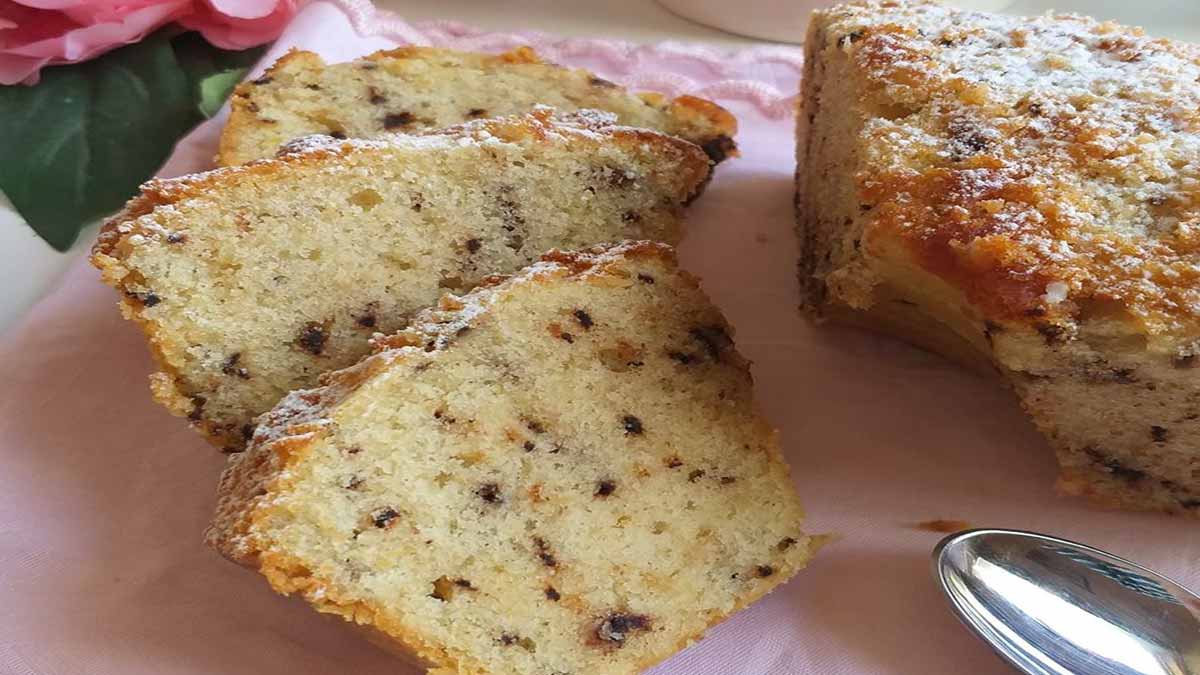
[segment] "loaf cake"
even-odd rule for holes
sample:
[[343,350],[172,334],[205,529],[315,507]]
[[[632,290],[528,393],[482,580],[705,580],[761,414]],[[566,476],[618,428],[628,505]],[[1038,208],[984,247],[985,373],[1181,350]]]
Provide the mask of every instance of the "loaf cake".
[[548,104],[561,110],[598,109],[615,113],[622,125],[654,129],[689,140],[705,149],[716,163],[737,151],[733,139],[737,126],[735,118],[713,102],[690,96],[669,99],[658,93],[630,94],[623,88],[581,69],[568,69],[541,61],[532,49],[524,47],[503,54],[491,55],[421,47],[407,47],[379,52],[352,62],[327,65],[315,53],[293,50],[281,58],[260,78],[240,85],[231,98],[231,115],[221,137],[218,162],[227,166],[273,155],[281,143],[310,134],[368,138],[396,132],[405,133],[449,126],[474,119],[527,113],[536,104]]
[[1200,515],[1200,265],[1200,47],[1146,37],[1138,30],[1068,14],[1021,18],[960,11],[925,2],[862,2],[815,12],[808,32],[798,132],[797,206],[803,308],[816,315],[864,323],[999,371],[1058,453],[1061,491],[1109,506]]
[[432,303],[444,291],[465,291],[489,274],[517,271],[548,250],[632,238],[678,241],[680,206],[701,188],[709,173],[709,158],[693,144],[651,131],[613,126],[610,117],[595,112],[557,120],[547,108],[523,116],[474,122],[431,135],[298,144],[280,158],[177,179],[152,181],[105,227],[91,258],[107,282],[121,292],[124,313],[143,326],[162,371],[153,376],[152,388],[159,401],[194,424],[220,446],[235,452],[252,431],[252,418],[272,407],[287,390],[313,385],[321,372],[350,365],[367,353],[371,333],[399,330],[411,313]]
[[495,278],[463,297],[447,295],[399,334],[375,340],[376,352],[353,367],[330,374],[319,388],[291,393],[262,420],[247,451],[231,457],[220,484],[218,512],[206,538],[226,557],[260,571],[278,593],[302,595],[315,608],[367,627],[444,675],[619,675],[636,673],[699,638],[706,628],[765,594],[803,567],[821,540],[802,533],[802,513],[773,431],[755,409],[748,363],[736,352],[729,327],[692,277],[678,269],[671,249],[662,243],[630,242],[573,253],[553,252],[507,281]]

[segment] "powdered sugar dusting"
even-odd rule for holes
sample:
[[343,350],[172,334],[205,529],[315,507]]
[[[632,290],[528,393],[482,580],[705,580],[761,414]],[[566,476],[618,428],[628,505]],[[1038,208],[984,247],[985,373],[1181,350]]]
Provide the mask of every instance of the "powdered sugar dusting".
[[[897,202],[889,221],[925,246],[943,247],[942,262],[967,275],[999,266],[1036,287],[1013,298],[1068,313],[1077,307],[1069,301],[1098,296],[1119,300],[1153,332],[1176,329],[1184,314],[1200,321],[1199,308],[1191,301],[1200,263],[1200,239],[1191,232],[1200,215],[1200,47],[1145,37],[1140,31],[1069,14],[1025,18],[960,11],[926,3],[867,2],[837,9],[828,41],[847,54],[866,80],[864,103],[873,114],[865,126],[867,163],[878,176],[865,186],[867,195],[880,202]],[[1066,284],[1047,291],[1049,281]]]

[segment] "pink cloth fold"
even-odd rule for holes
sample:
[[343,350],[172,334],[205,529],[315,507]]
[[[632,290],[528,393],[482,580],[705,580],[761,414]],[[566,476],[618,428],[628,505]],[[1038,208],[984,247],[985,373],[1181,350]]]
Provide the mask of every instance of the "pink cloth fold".
[[[739,349],[752,360],[762,408],[777,426],[810,517],[808,530],[841,534],[803,573],[763,600],[713,629],[707,638],[651,671],[656,675],[929,674],[1012,672],[953,619],[930,577],[928,555],[940,536],[914,526],[931,518],[962,519],[975,525],[1032,529],[1080,540],[1147,564],[1195,587],[1200,586],[1200,543],[1194,522],[1153,515],[1097,511],[1052,494],[1055,468],[1051,453],[1006,391],[990,381],[897,342],[835,326],[813,327],[798,315],[792,212],[792,100],[799,74],[796,50],[772,47],[723,57],[705,48],[685,45],[642,46],[524,34],[484,34],[450,23],[413,26],[349,0],[311,4],[291,25],[270,56],[293,45],[314,49],[334,62],[406,41],[495,50],[530,41],[556,62],[590,67],[612,80],[716,97],[740,118],[742,157],[723,164],[707,193],[693,207],[681,258],[735,325]],[[200,543],[224,457],[149,399],[146,376],[153,368],[138,328],[118,317],[114,295],[80,259],[61,285],[0,340],[0,563],[0,672],[21,675],[344,673],[416,675],[413,670],[298,602],[274,595],[259,575],[226,562]],[[182,142],[164,174],[203,168],[213,155],[218,119]]]

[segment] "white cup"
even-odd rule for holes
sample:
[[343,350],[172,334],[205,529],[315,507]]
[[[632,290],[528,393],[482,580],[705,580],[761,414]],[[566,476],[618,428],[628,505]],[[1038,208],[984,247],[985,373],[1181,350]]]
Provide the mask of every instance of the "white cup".
[[[721,30],[746,36],[784,42],[799,43],[803,41],[810,12],[814,9],[837,4],[831,0],[786,1],[768,0],[656,0],[664,7],[678,16]],[[962,8],[986,11],[998,11],[1011,4],[1013,0],[959,0],[948,3]]]

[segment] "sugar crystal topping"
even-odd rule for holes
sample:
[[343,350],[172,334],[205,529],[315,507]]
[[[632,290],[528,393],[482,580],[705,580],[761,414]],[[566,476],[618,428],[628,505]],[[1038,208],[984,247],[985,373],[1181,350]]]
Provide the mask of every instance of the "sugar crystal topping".
[[870,2],[841,8],[827,41],[848,54],[861,81],[862,101],[869,118],[864,128],[865,168],[859,182],[864,205],[871,208],[866,236],[891,234],[905,240],[926,268],[959,286],[985,314],[998,318],[1044,315],[1068,323],[1098,302],[1117,307],[1149,333],[1164,333],[1200,325],[1200,47],[1146,37],[1140,31],[1069,14],[1025,18],[961,11],[923,3]]

